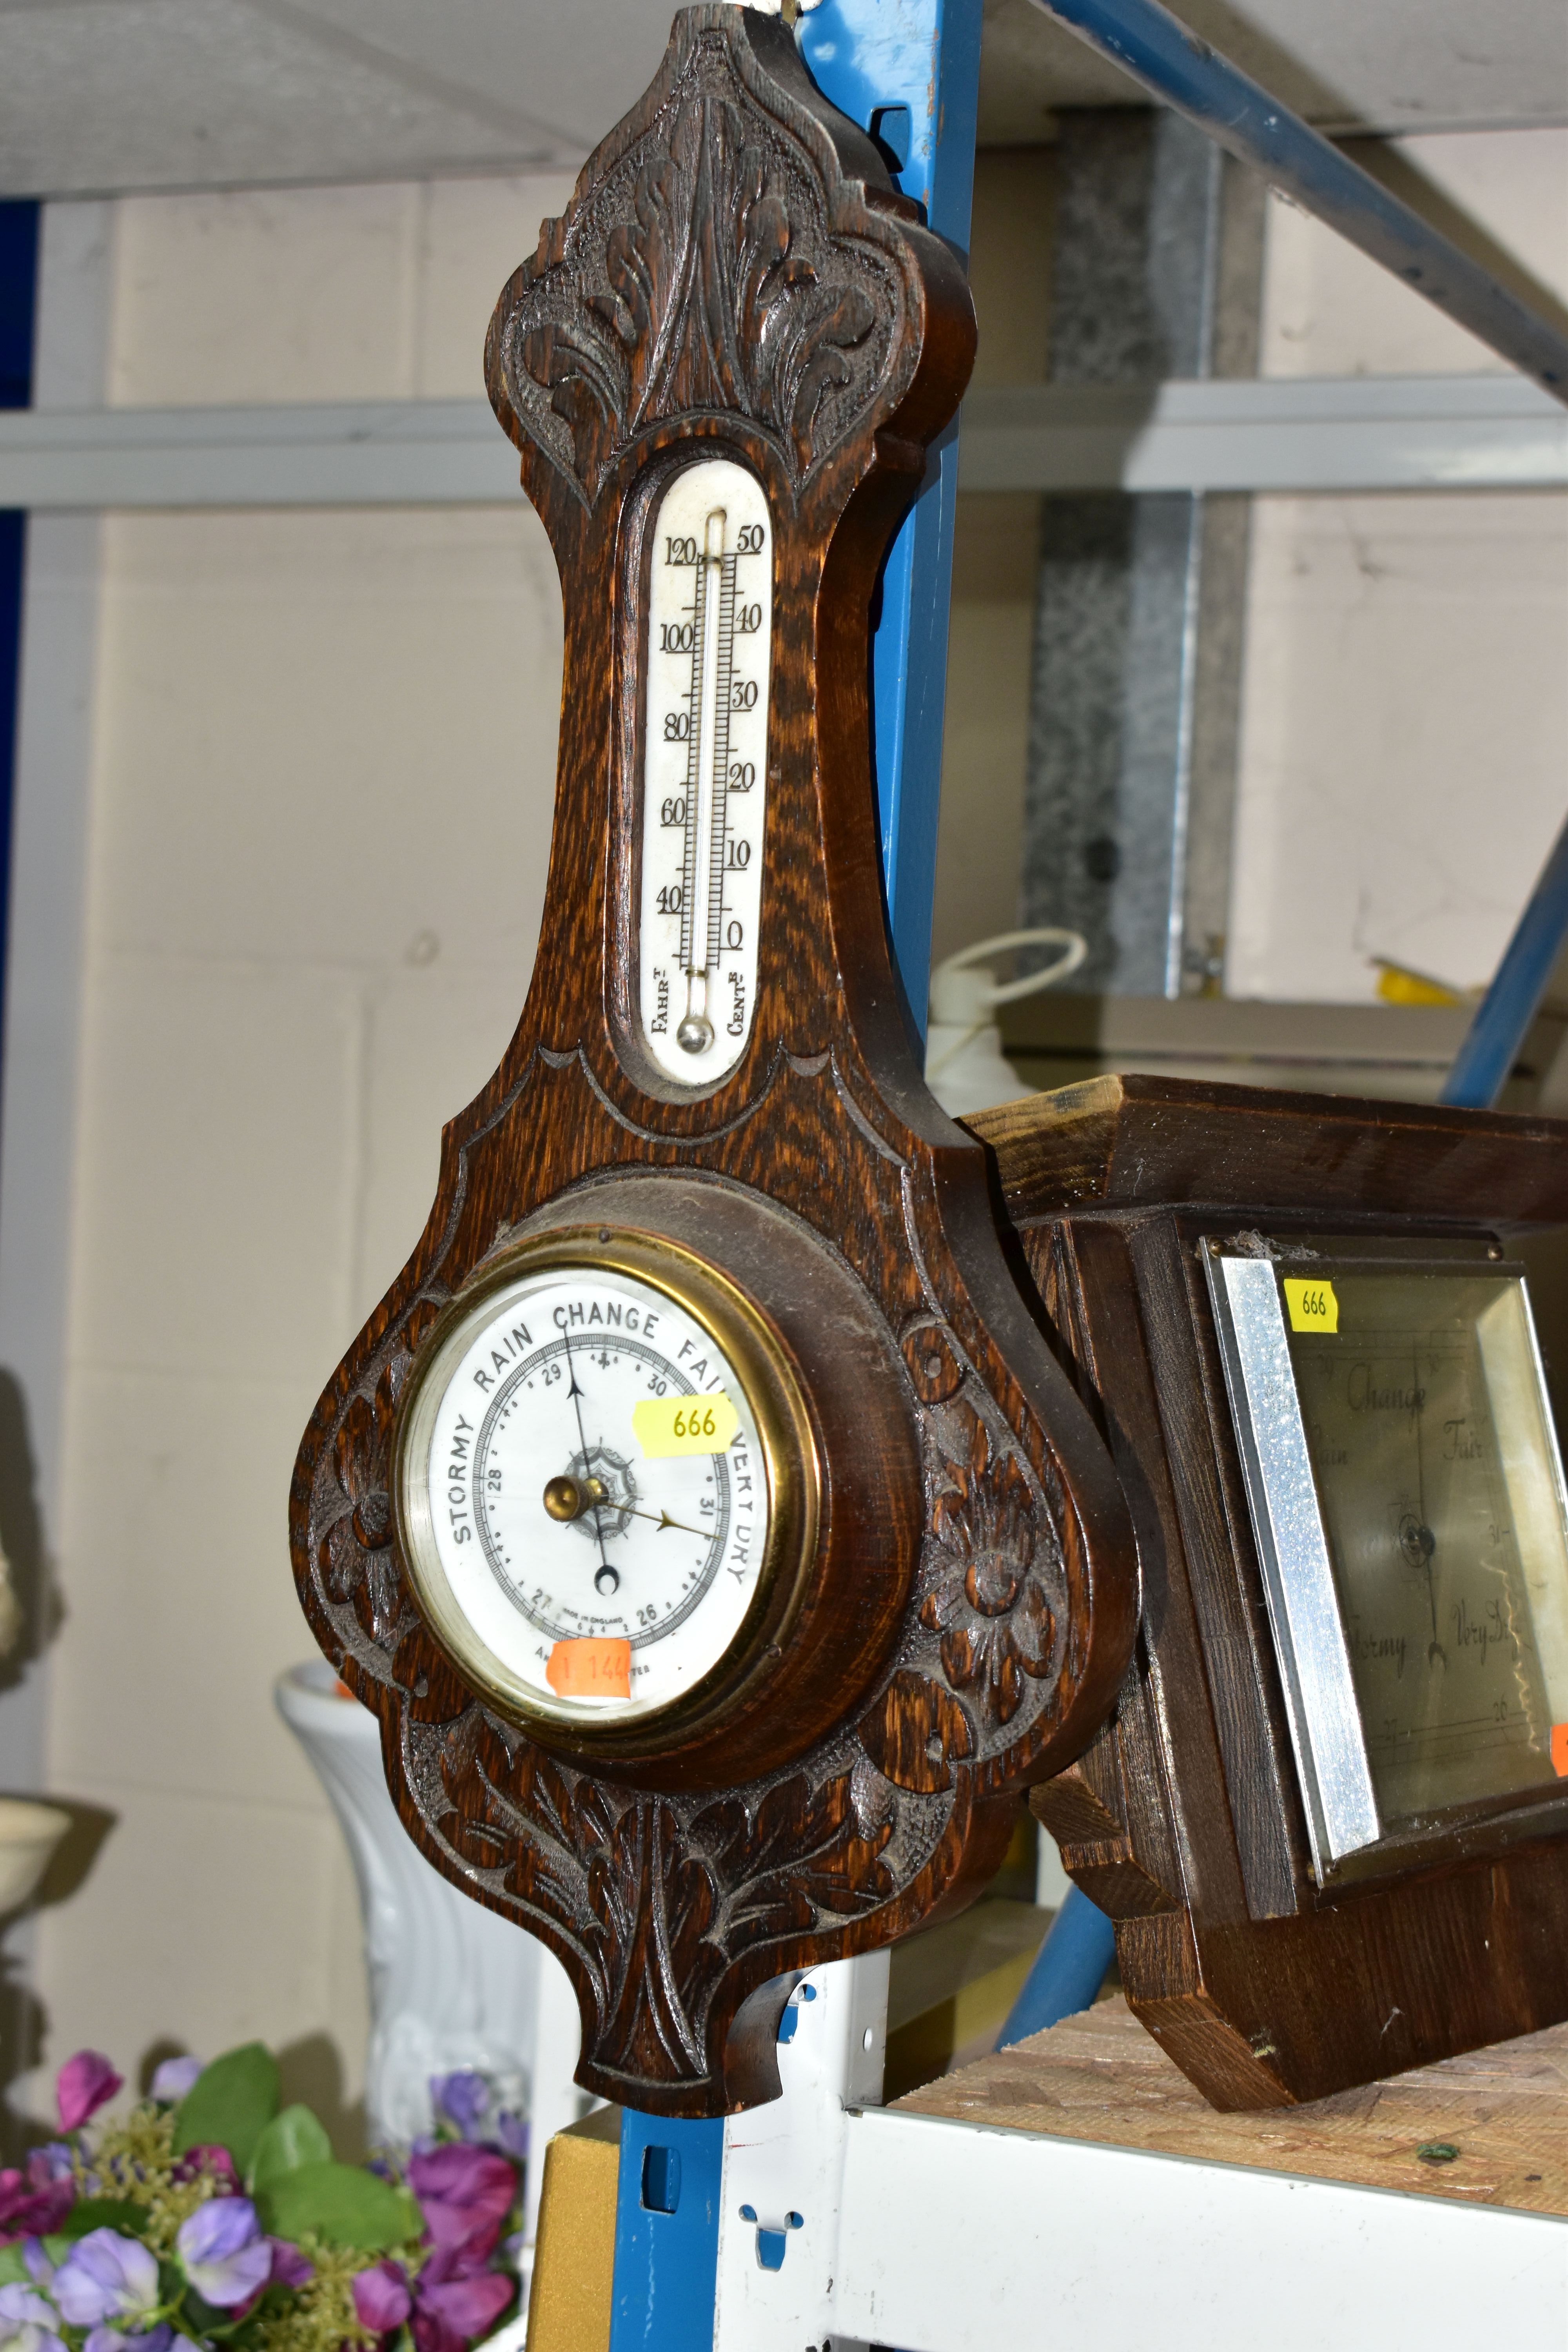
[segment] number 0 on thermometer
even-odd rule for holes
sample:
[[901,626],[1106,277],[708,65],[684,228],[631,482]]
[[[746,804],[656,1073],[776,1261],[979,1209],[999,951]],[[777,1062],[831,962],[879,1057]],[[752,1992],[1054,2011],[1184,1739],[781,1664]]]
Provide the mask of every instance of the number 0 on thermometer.
[[752,474],[730,460],[710,458],[676,475],[654,515],[647,630],[639,964],[642,1025],[649,1052],[662,1072],[689,1086],[711,1086],[735,1066],[746,1047],[754,1014],[764,821],[771,634],[772,531],[765,493]]

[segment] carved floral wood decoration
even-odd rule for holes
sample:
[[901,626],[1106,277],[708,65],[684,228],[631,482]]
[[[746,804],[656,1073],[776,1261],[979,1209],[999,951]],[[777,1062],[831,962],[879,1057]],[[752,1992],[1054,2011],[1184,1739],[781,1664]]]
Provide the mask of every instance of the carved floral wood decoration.
[[806,478],[868,409],[900,344],[905,314],[901,272],[891,239],[839,226],[845,210],[795,142],[765,131],[746,107],[725,33],[698,36],[670,102],[584,196],[503,299],[499,350],[514,424],[547,451],[591,505],[614,461],[649,424],[705,410],[734,412],[768,430],[796,482]]
[[[974,330],[961,271],[889,183],[870,142],[821,101],[779,20],[713,5],[683,11],[650,92],[586,164],[571,205],[501,295],[487,352],[491,394],[556,549],[567,612],[556,825],[539,961],[516,1036],[491,1085],[445,1132],[441,1185],[425,1237],[331,1381],[305,1435],[293,1486],[290,1526],[300,1594],[322,1648],[383,1724],[386,1772],[407,1827],[437,1868],[550,1944],[574,1976],[584,2016],[582,2083],[603,2095],[672,2114],[712,2114],[777,2092],[772,2029],[793,1969],[886,1943],[975,1894],[1002,1857],[1025,1786],[1069,1762],[1112,1702],[1133,1639],[1137,1570],[1110,1461],[1004,1262],[981,1151],[925,1096],[897,999],[880,904],[866,705],[869,600],[882,551],[967,380]],[[428,1633],[404,1578],[387,1493],[398,1397],[421,1339],[452,1293],[520,1226],[627,1173],[679,1175],[775,1203],[860,1286],[895,1347],[923,1460],[907,1600],[880,1677],[834,1721],[802,1725],[797,1756],[735,1784],[658,1787],[542,1747],[475,1697]],[[635,616],[640,487],[693,438],[742,454],[763,479],[778,520],[765,911],[753,1038],[733,1075],[700,1098],[662,1081],[642,1057],[628,1007],[637,710]]]

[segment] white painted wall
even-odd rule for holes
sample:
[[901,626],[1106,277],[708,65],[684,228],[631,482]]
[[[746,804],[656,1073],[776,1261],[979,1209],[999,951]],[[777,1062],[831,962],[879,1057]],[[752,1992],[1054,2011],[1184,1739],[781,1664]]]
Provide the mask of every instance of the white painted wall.
[[[1568,806],[1568,499],[1552,492],[1502,496],[1447,493],[1345,499],[1258,499],[1254,512],[1227,993],[1272,999],[1356,1002],[1374,996],[1379,954],[1464,988],[1488,982]],[[1269,213],[1262,372],[1273,375],[1467,373],[1502,367],[1481,345],[1311,217],[1275,200]],[[1397,142],[1400,153],[1560,299],[1568,302],[1568,130],[1426,136]]]
[[[533,955],[547,854],[560,683],[560,602],[552,556],[531,510],[110,516],[104,523],[94,709],[58,1580],[65,1617],[52,1652],[46,1784],[117,1818],[80,1890],[41,1916],[37,1979],[47,2012],[47,2069],[86,2042],[132,2065],[161,2039],[210,2053],[251,2034],[295,2049],[296,2078],[327,2101],[356,2092],[366,2024],[357,1907],[345,1851],[317,1782],[271,1707],[273,1676],[310,1649],[287,1565],[285,1498],[299,1433],[342,1349],[417,1239],[435,1185],[439,1127],[489,1076],[515,1021]],[[552,179],[124,201],[118,208],[110,396],[124,404],[473,393],[492,301],[570,184]]]

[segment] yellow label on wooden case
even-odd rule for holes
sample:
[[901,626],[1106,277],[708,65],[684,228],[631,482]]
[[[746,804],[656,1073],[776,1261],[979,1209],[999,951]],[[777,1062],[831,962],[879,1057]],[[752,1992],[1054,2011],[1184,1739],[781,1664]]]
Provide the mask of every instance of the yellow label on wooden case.
[[642,1399],[632,1408],[632,1425],[645,1457],[723,1452],[739,1426],[739,1413],[731,1400],[721,1392],[704,1395],[680,1395]]
[[1297,1332],[1316,1332],[1337,1333],[1339,1310],[1337,1298],[1331,1282],[1321,1277],[1285,1277],[1283,1286],[1291,1329]]

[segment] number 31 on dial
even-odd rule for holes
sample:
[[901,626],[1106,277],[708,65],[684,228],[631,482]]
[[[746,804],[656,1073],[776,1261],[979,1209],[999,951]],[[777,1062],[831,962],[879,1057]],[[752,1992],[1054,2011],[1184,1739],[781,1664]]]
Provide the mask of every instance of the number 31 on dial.
[[727,459],[710,459],[689,467],[673,478],[655,514],[646,626],[641,902],[639,928],[640,1010],[646,1044],[660,1070],[688,1086],[711,1086],[735,1066],[745,1048],[753,1021],[765,805],[768,698],[771,656],[772,531],[765,492],[748,470]]

